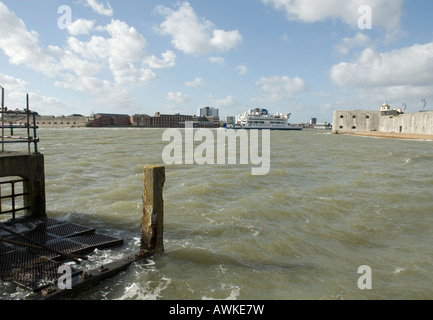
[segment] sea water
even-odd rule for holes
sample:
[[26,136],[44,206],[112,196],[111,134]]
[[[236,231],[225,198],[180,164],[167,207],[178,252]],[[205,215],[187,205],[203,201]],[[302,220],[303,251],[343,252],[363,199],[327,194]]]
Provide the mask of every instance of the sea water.
[[[326,131],[305,130],[301,132],[275,131],[271,133],[270,172],[265,176],[252,176],[250,165],[166,165],[164,232],[165,253],[146,262],[133,264],[128,270],[79,295],[76,299],[111,300],[195,300],[218,299],[236,300],[375,299],[431,299],[433,295],[433,266],[431,256],[433,249],[433,142],[396,140],[333,135]],[[39,129],[39,150],[45,157],[47,216],[97,228],[97,232],[123,238],[125,243],[122,247],[94,251],[82,267],[91,268],[135,253],[139,250],[143,186],[143,168],[147,165],[164,165],[162,155],[167,143],[161,140],[165,129],[100,128],[64,129]],[[0,299],[27,299],[28,292],[9,283],[0,282]],[[371,289],[362,288],[358,283],[363,274],[357,272],[360,266],[369,266]]]

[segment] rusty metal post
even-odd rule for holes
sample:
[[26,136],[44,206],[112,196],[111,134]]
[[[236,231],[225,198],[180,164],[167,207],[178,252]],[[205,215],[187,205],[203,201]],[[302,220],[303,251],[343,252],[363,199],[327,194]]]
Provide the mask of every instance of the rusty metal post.
[[141,230],[141,251],[149,251],[156,254],[164,252],[163,235],[164,205],[163,194],[163,189],[165,181],[165,167],[161,166],[146,166],[144,169],[144,184],[143,207],[143,212]]

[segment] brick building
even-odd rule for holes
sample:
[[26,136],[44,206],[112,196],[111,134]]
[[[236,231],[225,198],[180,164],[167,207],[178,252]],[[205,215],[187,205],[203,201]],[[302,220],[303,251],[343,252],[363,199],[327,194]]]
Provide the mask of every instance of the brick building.
[[132,124],[131,116],[123,114],[111,114],[99,113],[95,115],[94,114],[94,119],[90,121],[89,126],[92,127],[124,127],[131,126]]
[[154,117],[144,114],[137,114],[132,117],[133,126],[142,127],[168,128],[178,128],[185,127],[185,122],[189,121],[193,121],[193,116],[177,114],[173,115],[168,115],[156,113]]

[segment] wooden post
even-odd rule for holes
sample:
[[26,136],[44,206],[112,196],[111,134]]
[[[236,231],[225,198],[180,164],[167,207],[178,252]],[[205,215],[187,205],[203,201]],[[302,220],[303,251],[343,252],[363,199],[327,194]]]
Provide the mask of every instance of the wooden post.
[[144,169],[144,184],[143,207],[143,211],[141,231],[141,251],[149,251],[155,254],[164,252],[163,235],[164,206],[163,195],[163,189],[165,181],[165,167],[159,166],[146,166]]

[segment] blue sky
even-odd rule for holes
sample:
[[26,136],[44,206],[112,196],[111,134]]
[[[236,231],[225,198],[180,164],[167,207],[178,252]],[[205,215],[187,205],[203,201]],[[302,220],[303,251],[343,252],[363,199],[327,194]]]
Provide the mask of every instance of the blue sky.
[[[406,113],[422,110],[422,98],[427,100],[427,110],[433,103],[433,1],[419,0],[224,0],[157,1],[120,0],[52,0],[48,1],[22,0],[0,0],[0,85],[6,89],[6,105],[10,108],[23,108],[26,93],[30,93],[31,109],[45,115],[58,115],[102,113],[168,113],[197,114],[197,108],[207,106],[219,108],[221,117],[240,114],[247,108],[263,107],[271,111],[292,112],[292,122],[307,122],[314,116],[319,122],[332,121],[332,110],[368,109],[377,111],[385,100],[394,108],[407,106]],[[367,11],[357,11],[363,5],[371,9],[372,19],[371,29],[360,28],[358,22],[366,23]]]

